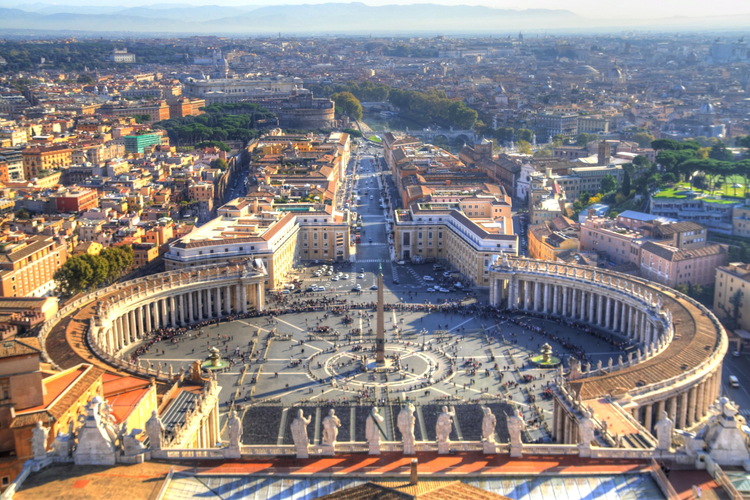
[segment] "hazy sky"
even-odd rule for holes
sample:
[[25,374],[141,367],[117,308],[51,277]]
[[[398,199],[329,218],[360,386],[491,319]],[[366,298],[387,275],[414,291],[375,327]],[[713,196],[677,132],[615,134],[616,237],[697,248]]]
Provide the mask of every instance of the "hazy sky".
[[[680,15],[694,17],[743,14],[750,13],[750,3],[746,0],[726,0],[715,2],[703,0],[571,0],[564,1],[555,0],[361,0],[365,4],[377,6],[397,4],[411,4],[426,3],[450,5],[480,5],[497,8],[524,9],[534,8],[567,9],[585,17],[626,18],[660,17]],[[156,4],[179,3],[197,5],[230,5],[243,6],[293,4],[344,3],[340,0],[61,0],[36,0],[40,3],[63,5],[125,5],[130,6]],[[20,0],[0,0],[0,5],[9,7],[21,5]]]

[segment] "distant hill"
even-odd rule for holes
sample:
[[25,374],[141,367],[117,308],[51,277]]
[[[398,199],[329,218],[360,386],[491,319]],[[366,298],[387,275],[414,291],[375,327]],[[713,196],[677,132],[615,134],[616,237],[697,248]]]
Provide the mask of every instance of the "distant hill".
[[[260,7],[194,6],[182,4],[158,4],[142,7],[100,5],[95,7],[63,6],[56,4],[33,3],[14,8],[0,8],[0,33],[41,32],[67,32],[155,34],[201,34],[248,35],[277,33],[290,34],[456,34],[531,31],[607,31],[633,28],[670,31],[685,29],[693,30],[746,28],[750,23],[750,16],[688,18],[676,17],[660,19],[588,19],[567,10],[539,9],[515,10],[473,6],[450,6],[430,4],[371,6],[360,3],[331,3],[312,5],[279,5]],[[0,5],[8,5],[8,1],[0,1]]]
[[586,24],[584,19],[566,10],[511,10],[469,6],[418,5],[370,6],[360,3],[331,3],[312,5],[283,5],[262,7],[191,6],[111,7],[69,7],[36,3],[19,9],[0,8],[0,30],[31,30],[143,32],[221,34],[304,33],[344,33],[491,32],[524,29],[548,29],[558,26],[574,26]]

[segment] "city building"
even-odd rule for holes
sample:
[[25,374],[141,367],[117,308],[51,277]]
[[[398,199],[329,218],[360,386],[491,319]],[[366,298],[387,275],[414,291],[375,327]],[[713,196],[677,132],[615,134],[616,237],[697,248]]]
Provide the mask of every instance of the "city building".
[[220,265],[252,259],[262,261],[267,273],[267,287],[271,289],[279,287],[284,283],[296,264],[302,261],[314,261],[341,262],[350,260],[350,224],[347,212],[337,212],[329,205],[306,203],[275,204],[269,199],[255,198],[238,198],[216,209],[219,216],[172,243],[164,257],[167,270],[178,269],[207,265]]
[[714,313],[734,331],[741,330],[745,332],[741,338],[741,344],[746,347],[750,345],[750,306],[750,269],[750,264],[739,262],[733,262],[716,268],[713,308]]
[[127,48],[117,49],[119,48],[114,48],[112,54],[108,57],[112,61],[118,63],[132,64],[136,62],[136,55],[128,52]]
[[123,137],[124,141],[125,151],[128,153],[137,153],[142,154],[147,149],[152,146],[162,144],[164,136],[156,133],[144,133],[146,134],[134,135],[130,135]]
[[72,160],[72,151],[68,145],[60,145],[59,146],[41,147],[29,147],[22,150],[23,164],[24,174],[23,178],[29,180],[40,177],[49,173],[49,171],[63,168],[70,165]]
[[509,196],[499,197],[477,194],[472,196],[460,197],[455,201],[431,201],[412,204],[408,210],[396,210],[394,222],[394,242],[396,259],[408,261],[446,261],[476,286],[488,286],[487,270],[492,253],[502,252],[516,254],[518,250],[518,237],[514,234],[511,216]]
[[684,221],[689,221],[697,223],[713,231],[724,234],[731,234],[733,227],[733,216],[735,207],[742,206],[742,202],[735,200],[729,200],[717,198],[686,189],[682,190],[666,189],[651,196],[649,200],[649,214],[667,217]]
[[530,258],[551,261],[566,260],[569,255],[578,251],[579,247],[579,225],[570,219],[561,216],[537,225],[533,225],[528,227],[528,254]]
[[16,241],[6,242],[0,246],[0,296],[5,297],[43,296],[52,292],[55,288],[54,273],[66,262],[68,255],[67,243],[51,236],[39,235],[25,237]]

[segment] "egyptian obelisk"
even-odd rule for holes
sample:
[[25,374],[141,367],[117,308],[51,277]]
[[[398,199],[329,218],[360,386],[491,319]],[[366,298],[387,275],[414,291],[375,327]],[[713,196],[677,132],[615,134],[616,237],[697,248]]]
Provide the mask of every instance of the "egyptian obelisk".
[[376,367],[381,367],[385,365],[385,339],[384,316],[384,296],[383,283],[382,264],[379,268],[377,279],[377,298],[376,321],[376,332],[375,355]]

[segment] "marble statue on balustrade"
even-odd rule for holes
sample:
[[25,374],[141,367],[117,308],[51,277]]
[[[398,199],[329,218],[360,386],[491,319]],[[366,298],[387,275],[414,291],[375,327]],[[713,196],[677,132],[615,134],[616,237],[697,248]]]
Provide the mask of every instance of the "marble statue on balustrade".
[[453,426],[453,418],[456,414],[448,410],[447,406],[442,406],[441,412],[438,416],[436,424],[436,434],[439,454],[448,454],[450,451],[450,436]]
[[482,425],[482,440],[484,453],[496,453],[496,438],[495,434],[497,419],[489,407],[482,407],[483,414]]
[[337,438],[341,424],[339,417],[335,415],[335,409],[330,409],[328,414],[322,421],[323,430],[322,441],[324,455],[334,455]]
[[149,439],[151,450],[161,450],[163,446],[164,432],[165,428],[156,410],[152,411],[152,415],[146,423],[146,433]]
[[414,415],[415,407],[410,403],[401,409],[397,418],[397,426],[401,434],[403,443],[403,453],[406,455],[413,455],[415,452],[415,440],[414,427],[416,419]]
[[290,428],[294,445],[295,445],[297,458],[309,458],[309,440],[307,428],[312,419],[312,417],[305,418],[303,410],[299,408],[297,416],[291,423]]
[[241,421],[233,408],[228,415],[227,426],[228,446],[223,449],[224,457],[227,458],[240,458],[241,454],[241,440],[242,426]]
[[47,441],[49,432],[48,428],[44,427],[42,421],[37,421],[36,427],[32,430],[31,445],[34,460],[43,460],[47,455]]
[[738,407],[727,398],[723,396],[712,409],[713,414],[692,439],[685,439],[685,451],[688,455],[696,457],[701,452],[707,453],[716,463],[722,466],[743,466],[746,471],[750,471],[750,452],[748,448],[747,431],[744,418],[740,416]]
[[384,417],[380,415],[378,407],[373,407],[366,420],[365,427],[365,434],[369,449],[369,455],[380,455],[380,443],[381,437],[385,439],[384,424]]
[[53,442],[51,448],[51,454],[56,457],[66,458],[70,456],[72,448],[73,440],[73,435],[69,433],[58,432],[58,433]]
[[580,456],[589,456],[590,454],[591,443],[595,440],[594,425],[591,415],[588,411],[584,411],[582,417],[578,422],[579,434],[579,446],[580,450],[579,452]]
[[514,411],[507,419],[507,425],[510,441],[510,457],[518,457],[522,456],[522,432],[527,428],[520,411]]
[[95,396],[86,406],[86,415],[81,417],[82,425],[78,432],[78,443],[74,453],[74,460],[77,465],[114,465],[116,461],[116,447],[105,426],[102,421],[100,412],[102,404],[102,400],[99,396]]
[[662,411],[660,420],[655,424],[655,428],[657,435],[657,450],[665,451],[669,451],[671,447],[674,428],[674,422],[669,417],[667,411]]

